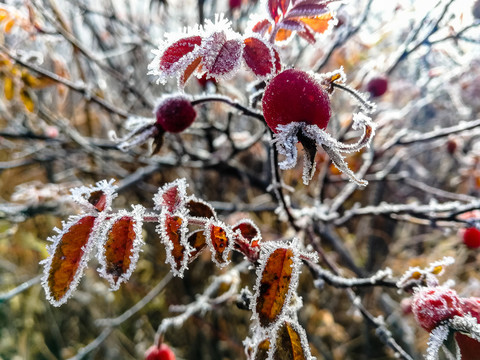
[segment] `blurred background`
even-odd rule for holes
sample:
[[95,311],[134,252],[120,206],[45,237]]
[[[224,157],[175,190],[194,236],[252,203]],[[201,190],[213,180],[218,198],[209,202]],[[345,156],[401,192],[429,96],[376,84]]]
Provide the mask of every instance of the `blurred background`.
[[[219,102],[197,106],[198,120],[183,134],[167,134],[162,150],[152,157],[148,143],[123,152],[117,149],[109,134],[126,135],[125,122],[133,116],[150,117],[160,95],[178,92],[175,80],[159,86],[146,70],[165,34],[214,19],[215,13],[225,13],[238,33],[249,31],[251,16],[266,17],[266,3],[248,0],[121,0],[113,1],[13,0],[0,3],[0,359],[140,359],[154,340],[156,330],[163,318],[174,315],[168,306],[193,302],[216,276],[229,270],[218,270],[207,251],[191,264],[183,279],[169,279],[164,250],[152,223],[144,226],[145,245],[132,278],[114,293],[97,273],[98,262],[93,256],[74,296],[59,309],[49,304],[39,281],[44,268],[38,263],[47,256],[47,240],[69,215],[80,211],[68,196],[72,187],[92,184],[103,179],[115,179],[119,193],[114,209],[128,209],[135,203],[152,210],[154,193],[165,183],[184,176],[191,193],[211,203],[225,222],[232,224],[247,216],[260,227],[264,241],[301,237],[278,210],[279,203],[272,189],[270,139],[264,125]],[[338,23],[311,44],[298,36],[277,47],[284,66],[322,73],[344,67],[348,85],[368,95],[378,106],[372,117],[379,128],[371,148],[346,157],[351,169],[362,174],[370,183],[364,190],[352,187],[322,151],[317,156],[317,172],[309,186],[302,185],[302,160],[294,169],[280,172],[293,216],[311,225],[326,255],[340,267],[343,276],[364,277],[388,266],[398,278],[411,266],[423,266],[449,255],[456,260],[441,280],[454,279],[456,291],[465,296],[480,296],[478,249],[463,242],[463,230],[476,225],[480,179],[480,1],[469,0],[409,1],[360,0],[333,3]],[[355,309],[344,290],[325,285],[321,290],[314,288],[311,274],[304,268],[298,291],[305,302],[298,319],[307,332],[312,354],[319,359],[394,359],[393,352],[382,344],[367,321]],[[251,311],[240,309],[232,299],[208,312],[190,317],[180,328],[169,330],[164,337],[179,359],[245,359],[243,341],[249,333]],[[382,316],[397,342],[415,359],[421,359],[429,336],[408,314],[407,295],[392,288],[378,287],[356,290],[362,304],[375,316]],[[184,91],[195,97],[222,94],[246,106],[256,90],[265,86],[243,69],[230,80],[189,79]],[[338,140],[353,141],[358,134],[350,125],[356,103],[347,92],[336,91],[332,97],[333,117],[327,130]],[[155,296],[136,312],[127,313],[153,289]],[[241,274],[242,286],[253,287],[254,270]],[[241,263],[241,256],[233,257],[233,264]]]

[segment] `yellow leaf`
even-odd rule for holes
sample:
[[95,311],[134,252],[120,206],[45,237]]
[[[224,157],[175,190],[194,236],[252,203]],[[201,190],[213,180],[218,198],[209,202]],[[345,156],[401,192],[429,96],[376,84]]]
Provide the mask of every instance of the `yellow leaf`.
[[25,107],[29,112],[33,112],[35,107],[34,101],[33,100],[30,94],[26,88],[22,88],[20,92],[20,98]]
[[4,84],[4,94],[6,99],[10,101],[11,100],[13,99],[14,95],[14,83],[13,79],[9,77],[5,77]]
[[15,19],[13,18],[11,18],[5,23],[4,28],[4,32],[6,33],[10,33],[14,24],[15,24]]
[[8,16],[9,18],[9,14],[7,10],[3,9],[0,8],[0,22],[1,22],[7,18]]
[[327,13],[313,18],[304,17],[306,18],[301,18],[300,20],[315,32],[320,33],[324,33],[330,26],[330,22],[333,18],[333,14],[331,13]]

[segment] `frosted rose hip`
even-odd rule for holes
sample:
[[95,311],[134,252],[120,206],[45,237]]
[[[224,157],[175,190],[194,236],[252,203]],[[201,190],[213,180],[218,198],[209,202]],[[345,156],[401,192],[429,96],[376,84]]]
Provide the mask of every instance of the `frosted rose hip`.
[[462,304],[455,290],[442,287],[427,287],[417,290],[415,293],[412,300],[412,311],[419,325],[423,327],[425,330],[430,331],[439,325],[440,322],[453,318],[455,316],[459,316],[463,315]]
[[268,126],[277,134],[277,125],[287,125],[293,122],[304,122],[308,125],[316,125],[321,129],[326,129],[331,115],[331,109],[330,100],[328,94],[314,78],[314,77],[303,71],[293,69],[289,69],[282,72],[276,76],[270,81],[265,90],[262,101],[264,116]]
[[388,80],[385,76],[381,75],[378,75],[373,77],[368,81],[367,86],[367,90],[371,95],[373,97],[378,97],[384,95],[388,88]]
[[187,97],[180,95],[169,97],[162,100],[155,110],[156,122],[165,132],[177,133],[182,131],[189,127],[193,123],[196,118],[196,111]]

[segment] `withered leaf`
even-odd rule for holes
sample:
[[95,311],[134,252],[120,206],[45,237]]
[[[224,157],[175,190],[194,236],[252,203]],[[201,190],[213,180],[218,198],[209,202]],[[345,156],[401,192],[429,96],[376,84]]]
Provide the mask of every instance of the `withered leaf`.
[[288,248],[278,248],[272,252],[267,260],[265,267],[261,275],[259,290],[256,306],[256,310],[261,325],[267,327],[273,323],[281,313],[285,306],[287,295],[289,291],[292,276],[294,255],[293,250]]
[[85,250],[93,228],[95,220],[95,216],[85,216],[79,220],[66,231],[62,236],[52,256],[50,267],[48,271],[47,284],[50,295],[55,302],[59,303],[67,293],[74,283],[78,272],[82,270],[80,266],[85,255]]
[[305,353],[301,342],[301,338],[296,329],[295,330],[289,322],[284,322],[277,332],[276,343],[276,349],[273,358],[276,360],[302,360],[306,359]]

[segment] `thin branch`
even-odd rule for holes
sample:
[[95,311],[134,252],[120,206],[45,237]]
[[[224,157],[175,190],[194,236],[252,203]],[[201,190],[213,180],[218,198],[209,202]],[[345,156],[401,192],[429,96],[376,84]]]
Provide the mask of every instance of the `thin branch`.
[[40,283],[43,276],[44,275],[39,275],[25,282],[11,290],[5,293],[0,294],[0,303],[2,303],[8,301],[15,296],[25,291],[31,287],[32,286]]

